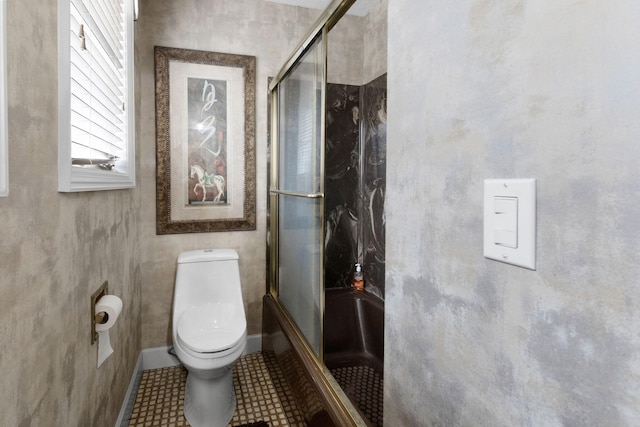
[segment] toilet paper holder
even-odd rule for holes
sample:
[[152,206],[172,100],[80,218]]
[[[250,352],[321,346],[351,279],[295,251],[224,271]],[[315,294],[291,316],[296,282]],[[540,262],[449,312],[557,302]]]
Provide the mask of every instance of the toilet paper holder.
[[102,297],[108,294],[108,281],[106,281],[91,295],[91,311],[90,309],[91,317],[91,346],[98,340],[98,334],[95,329],[96,324],[104,323],[108,320],[108,316],[104,312],[100,313],[96,313],[95,310],[96,302]]

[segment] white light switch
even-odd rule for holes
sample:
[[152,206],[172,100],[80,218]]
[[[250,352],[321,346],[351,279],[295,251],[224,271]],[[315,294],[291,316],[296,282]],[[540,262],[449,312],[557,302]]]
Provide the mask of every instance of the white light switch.
[[486,179],[484,185],[484,257],[524,267],[535,270],[536,202],[536,179]]
[[517,227],[518,199],[515,197],[494,197],[494,243],[500,245],[513,248],[517,248],[517,240],[518,232]]

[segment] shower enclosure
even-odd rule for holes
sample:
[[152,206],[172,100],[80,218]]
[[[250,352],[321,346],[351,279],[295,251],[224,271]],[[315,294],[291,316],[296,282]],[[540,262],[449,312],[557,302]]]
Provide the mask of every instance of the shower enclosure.
[[[384,184],[386,141],[386,74],[378,72],[372,79],[365,70],[366,44],[380,28],[374,28],[383,10],[386,23],[386,0],[369,1],[364,13],[345,15],[355,0],[334,0],[321,15],[270,85],[270,125],[269,248],[268,252],[269,286],[264,300],[263,349],[269,364],[282,370],[295,394],[298,406],[308,425],[382,425],[384,268]],[[363,264],[366,291],[350,290],[355,262]]]

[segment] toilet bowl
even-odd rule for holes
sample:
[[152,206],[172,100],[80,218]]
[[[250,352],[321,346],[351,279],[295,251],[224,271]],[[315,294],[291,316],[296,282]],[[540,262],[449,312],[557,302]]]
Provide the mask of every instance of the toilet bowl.
[[242,297],[237,252],[229,249],[208,249],[180,253],[178,257],[173,306],[172,330],[173,344],[178,358],[188,371],[184,404],[184,416],[192,427],[225,427],[235,412],[236,402],[232,376],[233,365],[243,353],[246,345],[246,319]]

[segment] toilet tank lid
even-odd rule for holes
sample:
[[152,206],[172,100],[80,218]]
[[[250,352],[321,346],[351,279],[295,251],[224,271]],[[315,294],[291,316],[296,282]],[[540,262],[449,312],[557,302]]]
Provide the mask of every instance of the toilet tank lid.
[[207,262],[211,261],[234,260],[238,260],[238,253],[232,249],[204,249],[200,250],[188,251],[179,254],[177,263],[184,263]]

